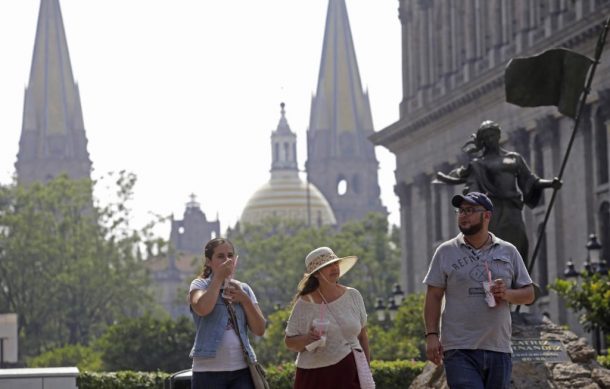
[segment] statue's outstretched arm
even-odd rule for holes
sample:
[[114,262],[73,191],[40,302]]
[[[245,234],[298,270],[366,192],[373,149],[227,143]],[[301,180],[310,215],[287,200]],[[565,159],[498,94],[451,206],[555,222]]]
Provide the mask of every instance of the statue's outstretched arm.
[[467,175],[464,175],[464,167],[459,168],[455,169],[448,173],[438,172],[436,174],[436,178],[432,183],[443,183],[453,185],[464,184],[466,181]]

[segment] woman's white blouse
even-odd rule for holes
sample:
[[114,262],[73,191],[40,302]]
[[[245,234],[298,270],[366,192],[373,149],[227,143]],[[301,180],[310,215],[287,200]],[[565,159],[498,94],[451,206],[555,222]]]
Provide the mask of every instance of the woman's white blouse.
[[367,318],[366,311],[362,297],[358,290],[348,287],[345,293],[340,297],[326,306],[307,301],[299,298],[293,308],[285,332],[288,337],[307,334],[311,328],[313,319],[318,318],[322,315],[331,322],[327,333],[326,346],[310,351],[303,351],[298,353],[296,361],[297,367],[307,369],[329,366],[337,363],[347,356],[354,349],[362,349],[357,337],[366,324]]

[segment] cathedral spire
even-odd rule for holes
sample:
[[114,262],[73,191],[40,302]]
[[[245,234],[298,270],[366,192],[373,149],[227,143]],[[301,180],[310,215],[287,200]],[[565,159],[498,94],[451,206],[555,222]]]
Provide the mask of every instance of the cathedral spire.
[[339,225],[351,219],[359,219],[369,212],[387,213],[380,201],[377,170],[378,166],[373,145],[367,138],[374,133],[368,93],[363,91],[346,7],[345,0],[329,0],[316,95],[312,98],[308,136],[308,156],[306,167],[310,181],[315,184],[329,201]]
[[[338,135],[343,132],[368,132],[373,131],[373,127],[368,94],[363,91],[346,7],[345,0],[329,0],[325,31],[316,94],[312,100],[309,129],[313,131],[320,130],[329,130]],[[340,153],[340,150],[334,150],[333,153]]]
[[91,169],[78,87],[74,80],[59,2],[59,0],[41,0],[29,82],[25,92],[23,120],[19,151],[16,165],[18,181],[23,184],[39,181],[43,182],[63,173],[74,179],[89,178]]

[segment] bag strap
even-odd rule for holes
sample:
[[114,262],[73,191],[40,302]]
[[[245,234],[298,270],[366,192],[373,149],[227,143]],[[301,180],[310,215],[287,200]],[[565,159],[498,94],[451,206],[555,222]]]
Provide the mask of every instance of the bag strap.
[[249,366],[252,363],[248,354],[244,343],[241,337],[235,310],[231,303],[224,299],[223,300],[226,306],[229,314],[229,318],[238,337],[241,345],[243,356]]
[[[334,317],[337,324],[340,330],[340,332],[342,336],[346,342],[350,343],[348,339],[345,336],[343,332],[343,327],[339,321],[339,317],[338,316],[333,314],[329,305],[327,301],[322,293],[319,288],[317,290],[322,300],[326,306],[326,308],[330,314]],[[348,291],[344,292],[347,293],[347,292]]]

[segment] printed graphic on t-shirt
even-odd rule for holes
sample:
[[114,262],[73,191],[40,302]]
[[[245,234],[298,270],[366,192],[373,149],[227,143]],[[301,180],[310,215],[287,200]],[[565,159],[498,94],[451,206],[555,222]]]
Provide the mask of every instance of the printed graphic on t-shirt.
[[[472,254],[458,258],[451,264],[451,268],[458,274],[462,274],[462,277],[473,282],[477,286],[468,287],[468,296],[475,297],[485,297],[485,291],[481,283],[488,280],[488,277],[484,261],[476,252],[472,251]],[[504,262],[493,259],[489,263],[488,267],[496,269],[498,268],[497,262]],[[498,276],[497,272],[492,270],[492,278],[497,278]]]

